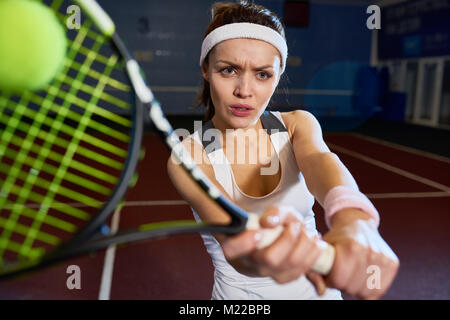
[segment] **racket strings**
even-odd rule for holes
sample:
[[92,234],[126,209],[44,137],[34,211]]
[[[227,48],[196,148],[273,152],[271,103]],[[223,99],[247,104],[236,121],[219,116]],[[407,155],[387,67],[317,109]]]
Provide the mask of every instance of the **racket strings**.
[[[51,93],[55,94],[55,98],[59,98],[64,101],[70,101],[71,107],[68,111],[66,119],[71,120],[75,123],[82,121],[82,115],[85,111],[84,107],[86,101],[63,90],[59,90]],[[129,142],[129,137],[118,130],[113,130],[113,128],[107,126],[98,121],[91,119],[91,125],[96,128],[96,131],[113,136],[117,139],[127,143]],[[103,111],[104,109],[96,107],[91,111],[99,116],[97,118],[106,117],[112,121],[114,121],[117,125],[121,125],[123,129],[129,128],[131,124],[128,119],[115,115],[108,111]],[[32,102],[37,105],[42,105],[46,99],[36,94],[32,94]],[[73,126],[63,124],[62,131],[70,134],[74,131]],[[52,104],[49,110],[49,114],[55,113],[56,115],[58,106],[57,104]],[[27,116],[32,117],[39,112],[29,108]],[[68,84],[72,84],[74,87],[76,81],[61,79],[61,73],[57,80],[63,80]],[[87,87],[91,88],[90,86],[82,85],[81,88],[92,95],[92,89],[88,91]],[[44,124],[48,124],[53,119],[44,119]],[[106,98],[102,96],[101,99]],[[76,110],[71,110],[76,108]]]
[[[21,205],[21,199],[28,194],[28,187],[32,180],[36,178],[33,173],[24,180],[23,188],[16,188],[15,181],[21,173],[21,165],[27,157],[27,150],[19,150],[15,156],[13,164],[9,167],[3,164],[2,168],[6,166],[9,171],[6,179],[3,183],[1,191],[0,206],[6,201],[5,195],[8,195],[11,191],[15,191],[17,197],[16,202]],[[12,116],[8,120],[6,124],[6,128],[2,133],[0,140],[4,143],[0,149],[0,154],[5,154],[6,148],[8,145],[15,132],[14,128],[18,126],[19,120],[23,115],[28,101],[29,94],[24,94],[21,98],[16,106],[13,110]],[[20,251],[20,245],[16,242],[10,241],[10,237],[17,223],[19,217],[18,210],[12,210],[5,224],[5,227],[1,235],[0,250],[1,256],[6,248]],[[33,142],[29,140],[24,140],[24,146],[29,147]],[[36,131],[30,130],[29,133],[32,134]]]
[[[89,124],[92,115],[99,98],[99,93],[103,92],[105,81],[101,81],[107,78],[111,69],[109,66],[113,65],[115,61],[108,63],[104,71],[104,76],[100,78],[91,99],[86,105],[85,113],[76,130],[70,144],[65,153],[62,164],[58,169],[54,180],[50,186],[51,194],[47,194],[46,202],[51,202],[58,188],[61,188],[61,183],[66,172],[68,164],[75,154],[81,139],[86,135],[85,131]],[[84,61],[81,70],[89,70],[95,58],[93,52],[97,52],[103,42],[96,41],[93,49]],[[74,82],[69,92],[75,96],[80,87],[79,84],[85,82],[86,72],[79,72],[75,79],[79,82]],[[77,194],[76,198],[97,208],[101,207],[102,203],[84,195]],[[20,252],[22,253],[29,249],[34,240],[33,233],[29,233],[24,244],[25,248]],[[71,100],[64,100],[64,104],[60,110],[63,110],[62,119],[66,115],[71,103]],[[73,44],[81,43],[86,35],[81,29],[77,36],[76,40]],[[34,219],[32,228],[39,229],[42,222],[40,219]],[[97,147],[103,143],[97,139],[92,137],[89,142]],[[115,151],[120,149],[108,144],[108,147],[113,148]],[[75,45],[75,51],[77,51]]]
[[[130,86],[124,81],[112,77],[113,70],[119,68],[116,55],[99,54],[105,41],[102,35],[92,31],[90,20],[85,20],[74,39],[69,41],[70,45],[64,69],[48,89],[45,96],[29,92],[25,94],[17,101],[12,97],[0,95],[0,126],[2,130],[0,138],[0,171],[7,179],[0,178],[0,263],[5,263],[5,257],[10,260],[40,257],[45,251],[42,243],[55,247],[63,236],[61,232],[55,232],[54,229],[68,233],[75,233],[80,221],[87,221],[93,217],[86,208],[100,208],[118,181],[118,173],[123,168],[130,136],[123,132],[130,131],[131,121],[111,109],[122,109],[129,113],[131,108],[129,104]],[[66,188],[63,184],[74,184],[90,192],[76,191],[71,188]],[[62,1],[53,1],[53,8],[60,8]],[[89,36],[92,47],[83,45]],[[66,203],[62,199],[71,199],[77,203]],[[37,239],[41,247],[34,247]],[[122,98],[121,93],[127,94],[127,99]],[[46,230],[42,230],[43,225],[47,225]],[[110,142],[117,139],[120,143]],[[67,219],[67,215],[75,219]],[[14,258],[9,252],[15,253]],[[66,17],[60,14],[62,20]]]
[[[64,133],[69,137],[75,133],[76,129],[62,122],[58,119],[52,119],[52,117],[42,117],[42,110],[36,111],[29,108],[26,108],[22,114],[29,119],[34,119],[39,118],[42,126],[52,127],[54,122],[60,122],[61,128],[60,133]],[[63,139],[58,136],[53,134],[52,132],[42,130],[37,133],[39,139],[44,140],[48,137],[55,139],[53,144],[65,149],[71,143],[67,139]],[[80,146],[79,153],[90,159],[99,161],[104,163],[105,159],[111,159],[106,157],[100,160],[96,156],[96,154],[89,149]],[[22,120],[23,121],[17,123],[17,130],[20,130],[23,135],[31,129],[32,125]],[[82,138],[89,143],[97,146],[102,145],[100,140],[89,135],[86,135]],[[41,105],[48,105],[48,101],[41,97],[33,94],[33,103]],[[7,127],[11,127],[6,120],[8,114],[4,112],[5,117],[0,118],[0,122]],[[114,168],[120,169],[122,166],[119,162],[112,161],[108,163]],[[76,116],[72,115],[70,119],[80,122],[82,121],[82,115],[78,114]],[[61,107],[57,105],[53,104],[48,111],[51,114]],[[124,154],[123,149],[115,153],[113,148],[112,152],[107,151],[123,158]],[[0,98],[0,107],[6,105],[9,101],[1,97]],[[19,147],[23,145],[20,139],[18,141],[11,140],[11,142],[19,146]],[[14,109],[18,106],[11,103],[8,105]],[[107,149],[104,145],[102,149]],[[70,101],[69,97],[66,101]],[[95,122],[94,126],[98,126]],[[69,112],[73,113],[75,112],[71,111]]]
[[[106,194],[106,190],[101,184],[94,183],[90,180],[81,177],[70,172],[67,172],[65,179],[77,184],[85,186],[88,188],[94,189],[98,192]],[[115,161],[107,162],[107,157],[95,153],[87,149],[79,153],[88,158],[94,158],[97,154],[97,160],[118,170],[120,169],[120,163]],[[111,175],[99,170],[96,170],[92,173],[99,179],[111,184],[117,183],[117,177]],[[48,159],[53,161],[56,163],[61,163],[63,155],[59,153],[48,149]],[[74,160],[70,163],[72,168],[82,172],[86,170],[87,166],[80,162]],[[48,162],[47,165],[42,168],[42,172],[46,172],[52,175],[56,173],[57,167]],[[7,148],[4,153],[5,156],[11,159],[17,158],[18,152],[11,148]],[[14,136],[10,143],[17,147],[23,145],[23,139]],[[11,168],[1,162],[0,167],[0,172],[7,174]],[[31,152],[38,153],[41,147],[39,145],[33,144],[30,149]],[[31,169],[32,165],[32,158],[28,157],[24,160],[24,164],[28,165]],[[41,130],[38,138],[42,138]],[[58,141],[59,137],[55,137],[55,142]]]

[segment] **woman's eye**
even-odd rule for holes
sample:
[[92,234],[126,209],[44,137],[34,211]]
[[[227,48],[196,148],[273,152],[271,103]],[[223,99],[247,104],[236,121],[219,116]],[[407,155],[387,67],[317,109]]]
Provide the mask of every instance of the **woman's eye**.
[[[232,75],[236,72],[235,71],[234,69],[230,67],[227,67],[220,70],[220,72],[224,75],[228,75],[226,76]],[[266,72],[259,72],[257,75],[258,78],[262,80],[266,80],[272,77],[272,75]]]
[[233,71],[233,69],[229,67],[222,69],[221,72],[222,73],[226,75],[231,75]]
[[265,80],[270,78],[271,76],[271,75],[265,72],[261,72],[258,74],[260,79]]

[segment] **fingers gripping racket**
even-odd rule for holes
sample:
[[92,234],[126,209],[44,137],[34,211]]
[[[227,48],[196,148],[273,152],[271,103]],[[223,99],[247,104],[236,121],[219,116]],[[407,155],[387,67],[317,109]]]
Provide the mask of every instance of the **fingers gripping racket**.
[[[106,248],[111,245],[176,234],[199,232],[234,234],[250,229],[259,228],[257,216],[246,212],[226,199],[194,163],[165,117],[160,105],[146,84],[136,61],[128,51],[116,32],[114,23],[98,4],[91,0],[73,1],[81,8],[82,24],[78,30],[67,30],[68,50],[63,68],[45,90],[37,92],[27,91],[19,96],[0,92],[0,279],[49,265],[62,260]],[[141,144],[145,118],[149,119],[161,137],[185,170],[206,193],[230,215],[232,221],[227,226],[189,221],[169,221],[140,225],[131,230],[121,230],[113,234],[103,227],[113,211],[120,204],[128,188],[135,180],[135,170],[142,153]],[[324,244],[324,250],[313,269],[327,275],[333,263],[334,248]],[[42,3],[52,8],[64,25],[68,6],[72,1],[50,0]],[[264,245],[268,245],[282,231],[278,229],[264,231]]]

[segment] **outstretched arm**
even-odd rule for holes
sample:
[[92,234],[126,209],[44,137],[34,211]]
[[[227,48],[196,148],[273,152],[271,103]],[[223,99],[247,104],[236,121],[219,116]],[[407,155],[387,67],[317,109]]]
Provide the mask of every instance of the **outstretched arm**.
[[[331,216],[329,221],[330,231],[322,238],[335,246],[336,256],[332,271],[326,279],[327,285],[343,290],[357,297],[364,298],[379,298],[384,294],[392,282],[398,270],[399,264],[398,258],[382,238],[378,232],[373,213],[350,206],[339,210]],[[355,180],[349,171],[335,154],[331,152],[324,142],[320,125],[313,115],[305,111],[295,111],[286,116],[287,123],[291,131],[292,142],[298,166],[304,176],[307,187],[321,205],[325,207],[325,200],[333,188],[340,186],[352,193],[358,194],[359,190]],[[377,286],[368,285],[370,270],[380,271],[381,278]]]

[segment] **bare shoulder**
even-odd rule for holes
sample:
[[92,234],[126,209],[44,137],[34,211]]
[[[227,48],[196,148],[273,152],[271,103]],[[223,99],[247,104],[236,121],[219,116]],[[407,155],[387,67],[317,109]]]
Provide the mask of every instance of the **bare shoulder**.
[[322,137],[322,132],[321,127],[318,121],[315,116],[311,113],[307,111],[303,110],[293,110],[295,111],[285,112],[281,113],[282,118],[288,131],[291,141],[295,139],[312,139]]

